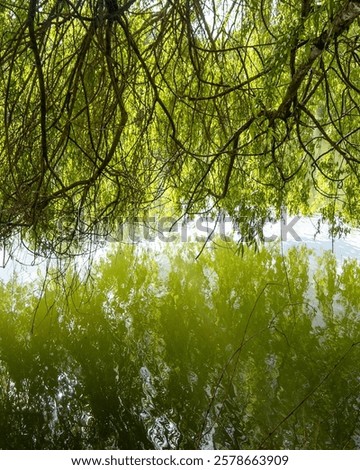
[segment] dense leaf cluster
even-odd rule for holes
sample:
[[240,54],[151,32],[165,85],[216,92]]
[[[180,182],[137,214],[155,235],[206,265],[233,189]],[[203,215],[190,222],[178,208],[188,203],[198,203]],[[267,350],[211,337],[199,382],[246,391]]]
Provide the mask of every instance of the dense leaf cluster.
[[66,253],[76,240],[86,239],[101,225],[110,231],[121,219],[137,217],[156,205],[167,204],[179,214],[221,208],[238,220],[245,241],[252,240],[251,227],[264,222],[273,209],[279,215],[282,205],[294,213],[320,211],[334,223],[338,217],[357,224],[359,217],[358,191],[359,187],[359,41],[358,28],[360,5],[357,1],[337,0],[274,2],[269,0],[219,1],[192,0],[126,1],[15,0],[0,2],[0,106],[1,120],[0,153],[0,234],[5,240],[18,231],[23,239],[31,239],[33,249],[47,252]]

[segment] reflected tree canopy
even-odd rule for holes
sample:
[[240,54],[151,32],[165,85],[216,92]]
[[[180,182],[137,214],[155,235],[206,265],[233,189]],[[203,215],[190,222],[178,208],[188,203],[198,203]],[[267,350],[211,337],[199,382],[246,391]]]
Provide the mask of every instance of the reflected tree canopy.
[[265,249],[257,253],[246,250],[240,257],[229,243],[226,247],[210,249],[195,262],[196,247],[157,254],[131,248],[119,249],[100,262],[87,282],[74,270],[65,277],[54,271],[46,285],[19,285],[16,279],[1,287],[0,332],[0,447],[10,449],[180,449],[207,448],[230,449],[273,448],[309,449],[353,449],[359,447],[359,378],[360,348],[359,303],[360,267],[355,261],[346,261],[341,271],[330,253],[319,259],[315,271],[309,274],[309,253],[305,250],[292,250],[284,257]]

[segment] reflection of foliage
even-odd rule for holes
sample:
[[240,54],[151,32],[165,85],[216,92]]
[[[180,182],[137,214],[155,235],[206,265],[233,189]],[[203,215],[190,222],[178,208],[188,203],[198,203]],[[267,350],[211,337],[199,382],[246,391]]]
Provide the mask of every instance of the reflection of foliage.
[[[32,249],[47,252],[67,252],[76,239],[89,236],[99,224],[106,222],[109,230],[123,218],[140,215],[157,201],[169,201],[191,214],[216,205],[243,222],[243,231],[266,220],[271,205],[278,213],[285,204],[292,211],[310,212],[321,209],[324,215],[334,222],[336,215],[348,221],[359,222],[358,178],[359,116],[358,93],[359,36],[356,29],[360,13],[359,2],[340,0],[285,2],[245,0],[241,2],[190,0],[148,2],[143,0],[115,1],[15,0],[0,3],[0,111],[2,117],[0,143],[0,237],[8,237],[18,230],[33,241]],[[243,233],[249,241],[252,234]]]
[[265,250],[256,254],[246,250],[241,258],[228,247],[211,250],[194,262],[195,252],[189,249],[156,257],[130,250],[115,253],[98,267],[89,287],[74,273],[63,280],[55,275],[40,299],[30,286],[20,287],[15,281],[1,288],[2,305],[0,315],[0,447],[5,448],[206,448],[283,448],[338,449],[358,447],[360,430],[358,365],[360,360],[359,295],[352,287],[358,285],[360,267],[353,262],[346,262],[340,274],[334,261],[328,254],[322,259],[315,274],[315,298],[308,299],[308,253],[291,250],[284,259]]

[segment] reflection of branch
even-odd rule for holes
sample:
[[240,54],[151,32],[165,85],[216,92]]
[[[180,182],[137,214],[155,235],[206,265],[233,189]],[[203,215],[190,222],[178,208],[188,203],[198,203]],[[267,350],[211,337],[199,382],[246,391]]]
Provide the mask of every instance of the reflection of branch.
[[354,347],[360,345],[360,341],[351,344],[351,346],[347,350],[333,366],[327,373],[319,383],[290,411],[269,433],[263,440],[260,444],[258,448],[260,449],[264,448],[264,445],[281,426],[317,391],[335,371]]
[[258,303],[260,299],[266,290],[270,286],[283,286],[283,284],[275,282],[267,282],[258,295],[247,319],[244,331],[241,342],[239,346],[232,354],[229,358],[224,366],[216,384],[203,420],[201,428],[197,438],[196,444],[198,448],[201,438],[210,431],[204,432],[207,420],[214,404],[215,399],[219,390],[221,384],[224,378],[225,374],[229,367],[232,361],[237,357],[237,361],[239,360],[239,356],[245,345],[248,342],[253,338],[246,338],[246,336],[250,323],[252,317],[254,313]]

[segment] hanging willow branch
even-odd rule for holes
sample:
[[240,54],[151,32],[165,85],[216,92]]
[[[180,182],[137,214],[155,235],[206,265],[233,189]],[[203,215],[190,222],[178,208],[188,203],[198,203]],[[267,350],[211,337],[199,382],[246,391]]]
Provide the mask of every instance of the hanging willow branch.
[[267,219],[270,207],[278,212],[285,205],[295,212],[321,210],[326,218],[339,213],[345,221],[356,223],[360,217],[360,205],[353,191],[359,184],[360,114],[357,77],[354,71],[358,65],[360,44],[356,30],[360,14],[360,2],[345,0],[329,6],[306,1],[292,5],[262,0],[257,10],[252,2],[224,5],[197,0],[148,4],[140,0],[75,2],[68,0],[39,2],[31,0],[26,8],[19,2],[1,3],[0,57],[1,73],[0,104],[4,133],[0,138],[0,235],[6,240],[16,233],[31,242],[35,250],[65,253],[74,237],[85,240],[110,220],[110,232],[123,218],[138,216],[164,200],[170,201],[171,211],[194,213],[212,208],[226,211],[242,222],[243,239],[251,240],[251,227]]

